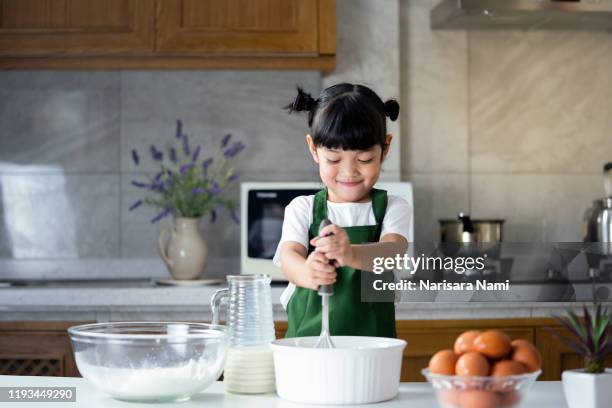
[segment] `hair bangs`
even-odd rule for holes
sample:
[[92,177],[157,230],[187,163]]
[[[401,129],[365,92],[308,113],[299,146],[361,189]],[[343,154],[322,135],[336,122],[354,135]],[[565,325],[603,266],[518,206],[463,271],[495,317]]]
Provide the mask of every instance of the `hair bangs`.
[[386,131],[384,120],[379,113],[368,104],[361,101],[353,95],[347,95],[339,97],[329,103],[316,117],[312,127],[312,136],[315,145],[331,149],[354,150],[365,150],[377,145],[383,145]]

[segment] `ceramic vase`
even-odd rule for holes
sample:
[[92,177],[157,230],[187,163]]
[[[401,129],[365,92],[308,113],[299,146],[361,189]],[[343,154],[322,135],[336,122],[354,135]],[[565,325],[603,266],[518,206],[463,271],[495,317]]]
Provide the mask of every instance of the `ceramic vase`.
[[200,234],[198,229],[200,218],[193,218],[175,217],[173,228],[166,228],[160,231],[158,242],[158,251],[168,270],[175,280],[192,280],[200,278],[206,265],[208,250],[207,244]]

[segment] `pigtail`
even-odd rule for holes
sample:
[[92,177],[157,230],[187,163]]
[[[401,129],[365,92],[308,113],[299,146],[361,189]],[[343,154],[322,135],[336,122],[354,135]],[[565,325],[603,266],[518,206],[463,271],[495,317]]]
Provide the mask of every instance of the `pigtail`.
[[390,118],[391,121],[395,121],[398,117],[400,108],[398,103],[395,99],[390,99],[385,102],[384,103],[384,107],[385,115]]
[[304,92],[301,87],[297,87],[297,94],[293,102],[284,107],[289,113],[296,112],[307,111],[312,113],[317,103],[317,100],[313,99],[309,93]]

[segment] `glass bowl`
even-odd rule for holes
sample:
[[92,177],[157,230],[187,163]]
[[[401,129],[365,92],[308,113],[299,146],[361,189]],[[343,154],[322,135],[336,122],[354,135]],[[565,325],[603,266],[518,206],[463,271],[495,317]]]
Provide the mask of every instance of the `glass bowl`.
[[171,322],[116,322],[90,324],[75,326],[68,329],[77,366],[82,376],[90,381],[97,387],[119,400],[144,402],[188,400],[190,396],[203,390],[219,377],[223,369],[229,344],[229,332],[226,326],[195,323]]
[[541,370],[534,372],[520,375],[495,377],[491,376],[480,377],[476,376],[456,376],[433,374],[426,368],[421,371],[428,382],[432,384],[440,408],[468,408],[472,407],[501,408],[517,408],[521,406],[531,386],[540,374]]

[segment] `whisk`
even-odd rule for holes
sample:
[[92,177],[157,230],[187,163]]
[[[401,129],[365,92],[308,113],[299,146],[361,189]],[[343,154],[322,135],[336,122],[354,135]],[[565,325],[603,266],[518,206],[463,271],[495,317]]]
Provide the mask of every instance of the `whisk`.
[[[314,347],[317,348],[335,348],[335,347],[330,336],[329,327],[329,302],[330,298],[333,294],[333,284],[328,285],[320,285],[317,293],[321,296],[322,302],[321,334]],[[319,235],[323,228],[332,224],[328,218],[321,221],[319,228]],[[333,264],[334,260],[330,260],[329,263]]]

